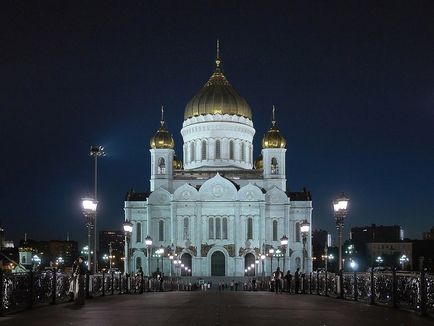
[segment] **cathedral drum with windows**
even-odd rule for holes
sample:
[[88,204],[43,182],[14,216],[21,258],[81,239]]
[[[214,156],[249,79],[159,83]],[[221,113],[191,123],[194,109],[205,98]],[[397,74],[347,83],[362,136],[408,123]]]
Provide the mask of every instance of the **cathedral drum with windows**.
[[[262,150],[257,160],[253,160],[253,138],[255,133],[250,105],[239,95],[223,74],[218,50],[214,71],[203,87],[186,105],[181,133],[183,138],[183,161],[179,160],[174,151],[174,141],[165,123],[163,108],[159,129],[150,141],[151,167],[150,192],[140,193],[129,191],[124,202],[125,220],[133,223],[133,231],[130,239],[125,266],[127,271],[134,272],[141,266],[146,275],[159,269],[167,276],[182,276],[203,277],[212,276],[229,277],[263,275],[269,276],[276,267],[294,272],[298,268],[311,272],[311,234],[307,234],[306,249],[304,253],[300,230],[301,222],[306,221],[311,224],[312,208],[311,194],[307,191],[289,192],[286,188],[286,173],[285,168],[286,142],[277,125],[273,106],[271,126],[262,138]],[[257,264],[263,254],[268,254],[271,248],[282,251],[279,257],[268,255],[263,263]],[[280,240],[285,235],[288,239],[288,244],[282,248]],[[152,237],[152,247],[147,247],[145,241],[146,236]],[[184,268],[172,263],[180,259]]]

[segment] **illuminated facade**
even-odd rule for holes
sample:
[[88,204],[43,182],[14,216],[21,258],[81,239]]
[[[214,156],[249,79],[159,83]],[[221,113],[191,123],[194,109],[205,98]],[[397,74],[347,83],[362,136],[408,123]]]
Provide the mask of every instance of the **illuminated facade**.
[[[312,203],[310,193],[305,190],[301,192],[288,192],[286,188],[286,141],[278,129],[273,108],[272,126],[263,137],[261,154],[257,160],[253,160],[253,138],[255,134],[250,105],[234,90],[223,73],[218,50],[214,72],[199,92],[186,105],[181,133],[183,138],[183,161],[179,160],[174,151],[174,142],[162,115],[159,129],[150,141],[151,172],[149,193],[128,192],[125,202],[125,219],[134,224],[130,244],[130,270],[134,272],[140,266],[147,275],[149,261],[151,273],[161,267],[166,275],[180,272],[174,269],[168,254],[176,254],[191,271],[191,276],[224,276],[233,277],[246,275],[245,270],[271,248],[278,249],[280,245],[280,238],[285,235],[289,238],[287,249],[279,260],[280,268],[290,269],[294,274],[296,267],[303,267],[303,248],[300,224],[304,221],[311,223]],[[311,233],[306,240],[305,271],[311,271]],[[145,238],[148,234],[153,240],[150,259],[148,259]],[[265,275],[270,275],[272,261],[268,256],[265,260]],[[155,250],[163,248],[165,252],[162,258],[155,257]],[[261,264],[247,275],[262,274]],[[273,270],[279,262],[273,258]]]

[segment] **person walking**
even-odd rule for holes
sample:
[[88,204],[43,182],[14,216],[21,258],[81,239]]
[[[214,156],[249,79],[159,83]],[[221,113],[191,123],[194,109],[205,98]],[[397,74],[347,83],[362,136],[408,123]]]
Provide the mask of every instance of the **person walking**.
[[84,263],[84,259],[81,255],[78,259],[78,261],[75,269],[74,274],[76,278],[76,282],[75,289],[76,289],[74,297],[76,306],[77,305],[84,305],[85,301],[85,277],[87,270],[87,269]]
[[282,272],[280,271],[280,267],[277,267],[276,271],[273,273],[275,286],[275,293],[278,294],[278,292],[282,293]]
[[300,285],[300,268],[297,268],[296,272],[295,273],[295,294],[298,294],[299,293]]
[[287,283],[286,284],[286,289],[289,295],[290,293],[291,295],[291,286],[292,276],[290,272],[290,270],[288,270],[285,276],[285,279]]

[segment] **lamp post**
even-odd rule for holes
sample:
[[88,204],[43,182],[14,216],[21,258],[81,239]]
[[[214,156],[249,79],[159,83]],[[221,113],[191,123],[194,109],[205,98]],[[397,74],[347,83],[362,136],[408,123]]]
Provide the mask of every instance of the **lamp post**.
[[379,255],[376,259],[376,261],[379,267],[380,265],[381,267],[381,265],[383,262],[383,258],[380,256]]
[[342,260],[342,235],[344,224],[344,220],[346,217],[349,200],[348,196],[347,198],[343,192],[338,198],[333,201],[334,215],[337,231],[338,229],[339,249],[339,271],[341,271],[343,267]]
[[[91,146],[90,151],[90,156],[94,157],[94,198],[96,202],[97,200],[97,161],[98,157],[105,156],[104,147],[100,146]],[[95,209],[94,228],[94,265],[93,269],[94,275],[97,271],[97,252],[96,247],[97,241],[96,220],[96,211]]]
[[266,255],[265,254],[261,254],[261,259],[262,275],[262,280],[266,279],[265,278],[265,269],[264,264],[266,257]]
[[[91,242],[92,230],[94,227],[96,212],[97,206],[97,202],[95,199],[91,198],[84,198],[83,197],[82,202],[83,213],[86,219],[86,226],[88,230],[88,269],[91,270],[92,266]],[[94,251],[96,251],[95,249],[94,247]],[[95,266],[95,262],[94,260],[94,264]]]
[[303,261],[302,265],[303,273],[306,273],[306,265],[305,263],[307,255],[306,254],[306,246],[307,238],[309,234],[310,229],[310,225],[308,221],[306,220],[305,220],[301,223],[300,227],[300,231],[302,236],[303,246]]
[[145,239],[145,244],[147,249],[148,265],[148,277],[152,276],[151,275],[151,268],[150,264],[151,260],[150,259],[150,252],[152,245],[153,242],[151,237],[148,235]]
[[409,260],[410,259],[406,256],[408,255],[403,254],[399,259],[401,266],[401,270],[404,270],[405,265]]
[[280,240],[281,247],[283,252],[283,272],[285,272],[285,267],[286,255],[287,249],[286,251],[288,244],[288,237],[285,235],[284,234]]
[[270,272],[270,276],[272,276],[273,270],[273,262],[274,248],[272,247],[270,248],[268,253],[271,259]]
[[255,261],[255,276],[258,277],[259,275],[259,262],[260,262],[258,258],[256,258]]
[[[130,221],[125,221],[123,225],[123,228],[125,236],[125,255],[124,266],[125,274],[129,274],[130,273],[129,266],[130,257],[129,256],[129,241],[132,233],[133,227],[132,223],[128,222]],[[111,248],[111,242],[110,244],[110,250]],[[111,263],[111,258],[110,260],[110,265]],[[111,264],[110,266],[110,271],[111,269]],[[111,252],[110,255],[111,257]]]
[[284,257],[283,256],[283,255],[282,251],[278,248],[279,249],[276,249],[275,253],[275,257],[277,257],[278,263],[278,267],[280,270],[280,258]]

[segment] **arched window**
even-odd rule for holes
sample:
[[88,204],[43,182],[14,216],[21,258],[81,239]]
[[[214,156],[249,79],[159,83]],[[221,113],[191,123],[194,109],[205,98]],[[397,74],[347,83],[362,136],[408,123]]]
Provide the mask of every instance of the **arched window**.
[[221,239],[221,218],[216,218],[215,222],[216,226],[216,239]]
[[278,234],[278,223],[275,219],[272,224],[272,229],[273,241],[277,241],[278,239],[277,240]]
[[136,242],[140,242],[142,241],[141,237],[142,239],[142,230],[141,223],[136,223]]
[[229,158],[230,160],[234,160],[234,142],[231,140],[229,143]]
[[166,172],[166,168],[165,159],[161,157],[158,160],[158,174],[165,174]]
[[221,159],[221,145],[220,140],[216,140],[215,147],[215,158],[217,159]]
[[22,264],[26,264],[26,257],[24,256],[22,256],[21,261]]
[[301,259],[300,257],[296,257],[295,262],[296,268],[301,268]]
[[191,162],[195,161],[195,144],[193,141],[190,146],[191,146],[190,156],[190,160]]
[[245,276],[255,276],[255,269],[257,268],[251,268],[252,264],[255,266],[255,256],[251,253],[247,253],[244,258],[245,262]]
[[141,257],[137,257],[136,260],[136,272],[139,268],[143,268],[142,267]]
[[227,218],[223,218],[222,221],[222,239],[228,239],[228,231],[227,233],[228,227],[227,222]]
[[253,222],[252,218],[248,218],[247,221],[247,239],[253,239]]
[[296,242],[300,242],[301,240],[300,224],[298,221],[295,225],[295,236]]
[[206,146],[207,144],[205,140],[202,141],[201,152],[201,160],[206,160],[206,154],[207,150]]
[[165,221],[161,220],[159,222],[159,241],[164,241],[164,222]]
[[214,239],[214,218],[209,218],[209,239]]
[[279,169],[277,160],[274,156],[271,160],[271,174],[279,174]]
[[183,237],[185,241],[186,240],[189,238],[189,219],[190,218],[186,217],[183,222],[184,226],[184,233]]

